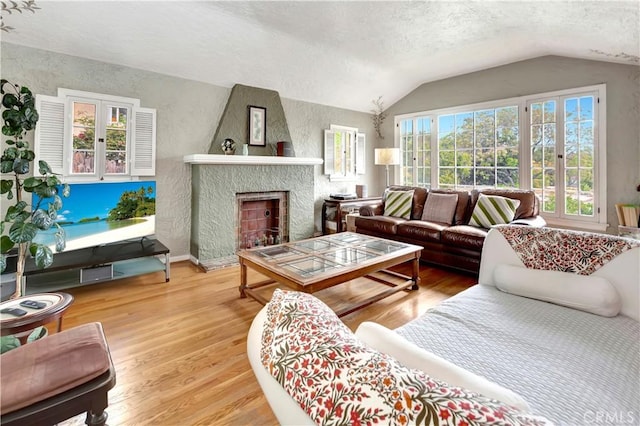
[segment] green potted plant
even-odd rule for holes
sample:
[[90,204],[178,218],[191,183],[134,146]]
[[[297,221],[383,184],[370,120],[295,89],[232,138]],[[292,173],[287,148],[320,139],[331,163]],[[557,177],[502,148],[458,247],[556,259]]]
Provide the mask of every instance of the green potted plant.
[[[12,298],[22,297],[25,261],[28,255],[33,256],[37,268],[45,268],[53,264],[53,252],[48,246],[33,242],[39,231],[56,227],[56,251],[63,251],[66,243],[64,231],[56,222],[57,212],[63,205],[58,191],[60,187],[63,196],[68,196],[70,188],[66,184],[61,187],[61,181],[45,161],[38,161],[39,177],[31,176],[32,164],[35,160],[35,153],[30,149],[25,137],[35,129],[39,117],[35,107],[35,98],[30,90],[2,79],[0,83],[0,94],[2,98],[2,133],[6,146],[0,159],[0,170],[3,175],[12,174],[12,178],[0,180],[1,194],[9,203],[3,200],[3,211],[6,207],[6,213],[0,224],[1,241],[0,272],[5,272],[8,256],[16,256],[16,287]],[[41,199],[52,197],[54,201],[48,202],[46,206],[33,206],[23,200],[23,192],[38,194]]]

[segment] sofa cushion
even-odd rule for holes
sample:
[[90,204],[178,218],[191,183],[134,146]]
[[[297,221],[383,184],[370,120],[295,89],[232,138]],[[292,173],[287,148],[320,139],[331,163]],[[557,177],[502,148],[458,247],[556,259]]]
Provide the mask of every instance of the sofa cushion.
[[413,186],[393,185],[387,188],[384,192],[383,197],[384,202],[386,197],[387,192],[391,190],[396,191],[413,191],[412,211],[411,215],[411,219],[420,219],[422,215],[423,209],[427,196],[428,192],[426,188]]
[[448,246],[472,249],[476,251],[481,251],[488,232],[485,229],[467,225],[458,225],[445,228],[441,234],[441,241]]
[[388,216],[357,216],[355,222],[356,228],[358,232],[366,232],[368,233],[393,235],[397,233],[397,226],[408,221],[405,219]]
[[433,189],[429,191],[429,195],[434,194],[456,194],[458,197],[458,201],[453,219],[452,224],[457,225],[464,224],[468,223],[469,217],[471,213],[470,211],[471,199],[471,193],[468,191],[459,190],[441,189]]
[[495,225],[502,224],[506,224],[510,222],[514,219],[515,213],[520,203],[519,200],[498,196],[480,194],[477,202],[473,210],[472,216],[469,225],[478,227],[489,228]]
[[414,191],[398,191],[388,190],[385,199],[384,216],[399,217],[405,219],[410,219],[411,215]]
[[447,225],[439,223],[411,220],[397,225],[396,233],[397,235],[421,241],[426,241],[441,242],[441,233],[447,226]]
[[422,371],[405,367],[392,357],[368,347],[358,340],[344,323],[322,302],[310,294],[276,290],[267,307],[267,316],[262,333],[261,360],[264,367],[291,396],[316,424],[413,424],[450,423],[448,419],[455,420],[455,424],[485,424],[490,423],[540,425],[549,423],[546,419],[526,413],[499,401],[435,379]]
[[451,226],[458,201],[458,194],[452,194],[430,193],[428,196],[424,206],[423,214],[421,219],[424,221],[428,221],[445,223]]
[[621,307],[621,300],[617,291],[607,279],[597,276],[586,276],[567,272],[531,269],[513,265],[502,264],[495,267],[494,274],[496,287],[505,292],[548,302],[588,312],[607,317],[617,316]]
[[0,371],[3,390],[0,394],[3,413],[9,413],[60,394],[92,380],[108,370],[111,364],[106,340],[100,323],[89,323],[57,333],[2,354],[0,361],[2,367]]
[[519,200],[520,204],[517,209],[515,214],[514,219],[529,218],[539,215],[539,200],[534,191],[532,190],[508,189],[502,189],[488,188],[490,189],[475,190],[472,199],[472,203],[474,203],[480,194],[489,195],[495,195],[513,199]]

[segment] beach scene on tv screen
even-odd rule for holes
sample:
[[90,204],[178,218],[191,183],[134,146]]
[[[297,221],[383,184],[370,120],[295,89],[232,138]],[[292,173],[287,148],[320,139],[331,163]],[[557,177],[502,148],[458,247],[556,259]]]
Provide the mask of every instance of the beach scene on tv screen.
[[[58,212],[56,222],[64,229],[66,237],[66,251],[112,243],[124,240],[129,240],[151,235],[155,233],[155,208],[156,188],[155,181],[137,181],[135,182],[110,182],[70,184],[70,197],[62,197],[62,207]],[[55,226],[47,231],[40,231],[34,241],[49,246],[55,251]],[[46,209],[51,199],[40,200],[35,194],[32,200],[32,206]]]

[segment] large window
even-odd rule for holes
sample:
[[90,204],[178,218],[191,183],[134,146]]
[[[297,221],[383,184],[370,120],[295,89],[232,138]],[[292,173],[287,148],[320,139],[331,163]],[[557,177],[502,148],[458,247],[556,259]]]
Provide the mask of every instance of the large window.
[[550,216],[562,218],[572,218],[595,219],[596,191],[596,166],[595,162],[597,142],[596,122],[598,93],[585,93],[554,97],[528,102],[528,121],[530,128],[531,169],[531,186],[541,199],[543,212]]
[[431,182],[431,121],[430,117],[416,117],[411,119],[403,120],[400,135],[400,141],[402,156],[402,180],[406,185],[426,186],[430,186]]
[[510,188],[519,188],[519,155],[518,106],[508,106],[506,107],[465,112],[454,114],[446,114],[438,116],[438,187],[445,188],[505,187]]
[[548,222],[603,230],[606,223],[605,140],[605,85],[589,87],[424,112],[396,117],[396,145],[401,148],[400,180],[403,184],[440,188],[465,189],[488,187],[533,189],[542,201],[542,212]]
[[54,172],[64,175],[67,180],[128,179],[133,176],[149,176],[155,174],[155,109],[141,108],[139,99],[126,98],[59,88],[58,97],[36,95],[36,106],[40,114],[40,121],[36,131],[34,146],[37,158],[48,162]]

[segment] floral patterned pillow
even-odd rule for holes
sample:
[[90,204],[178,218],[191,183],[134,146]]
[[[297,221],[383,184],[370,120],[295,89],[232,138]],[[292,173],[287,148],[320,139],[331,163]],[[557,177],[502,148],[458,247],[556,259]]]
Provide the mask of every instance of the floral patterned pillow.
[[406,368],[389,356],[364,346],[325,304],[309,294],[276,290],[267,308],[267,319],[262,336],[261,360],[267,370],[318,425],[349,424],[375,424],[467,425],[476,424],[509,425],[549,425],[549,420],[520,411],[515,408],[472,392],[433,379],[421,371]]

